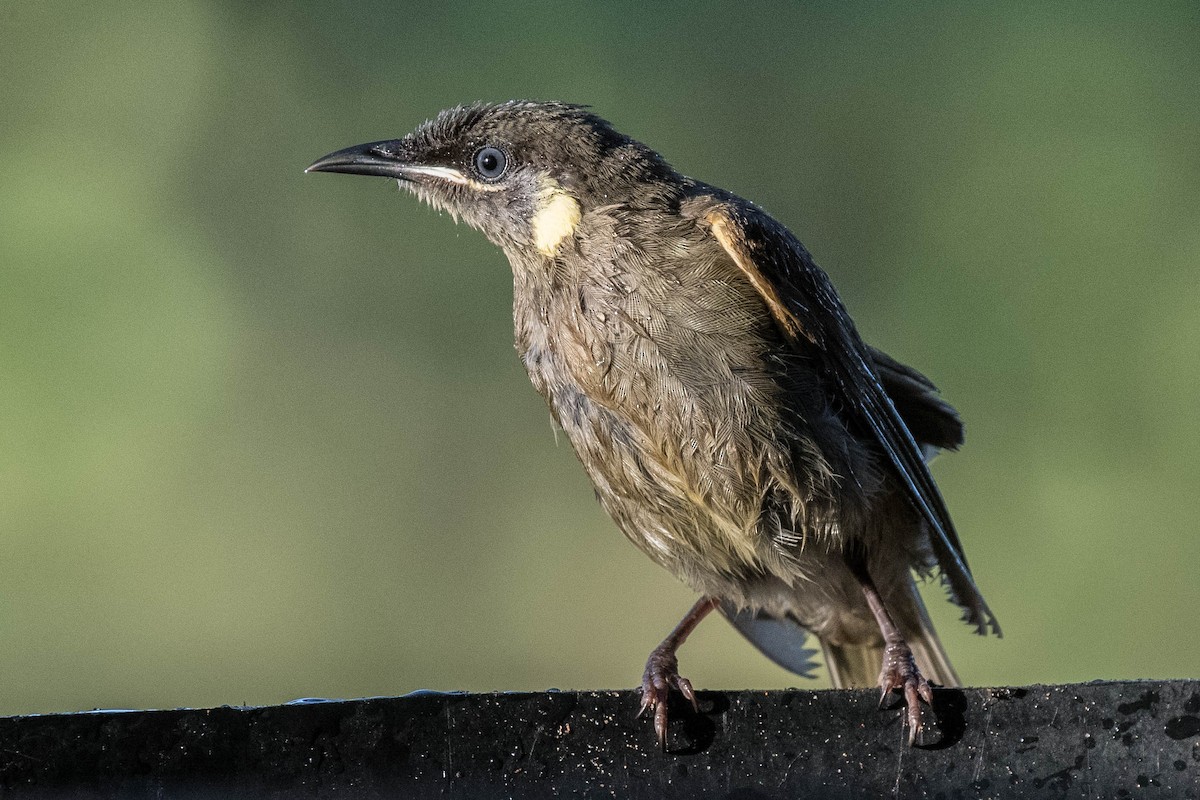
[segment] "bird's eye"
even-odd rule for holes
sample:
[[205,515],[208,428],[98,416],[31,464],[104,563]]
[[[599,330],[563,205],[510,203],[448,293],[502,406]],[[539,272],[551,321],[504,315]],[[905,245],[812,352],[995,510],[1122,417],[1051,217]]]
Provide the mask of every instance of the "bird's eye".
[[477,151],[474,157],[475,170],[486,180],[496,180],[503,175],[507,167],[507,157],[503,151],[495,147],[487,146]]

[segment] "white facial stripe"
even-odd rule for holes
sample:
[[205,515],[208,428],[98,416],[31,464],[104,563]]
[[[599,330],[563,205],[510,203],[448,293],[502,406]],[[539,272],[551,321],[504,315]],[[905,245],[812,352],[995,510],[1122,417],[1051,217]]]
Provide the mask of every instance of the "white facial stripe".
[[487,183],[474,180],[467,180],[473,190],[485,192],[494,192],[504,190],[505,186],[500,183]]
[[402,172],[406,175],[428,177],[446,181],[457,184],[466,185],[472,182],[460,171],[451,167],[411,165],[403,167]]
[[501,184],[480,182],[469,177],[459,170],[451,167],[437,166],[411,165],[403,168],[405,176],[434,178],[458,185],[468,186],[475,191],[491,192],[499,191],[504,188]]

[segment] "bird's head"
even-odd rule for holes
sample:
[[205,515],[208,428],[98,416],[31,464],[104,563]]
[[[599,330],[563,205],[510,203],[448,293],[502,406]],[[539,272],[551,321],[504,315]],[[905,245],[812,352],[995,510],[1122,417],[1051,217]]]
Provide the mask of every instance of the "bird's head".
[[448,109],[403,138],[359,145],[331,153],[312,164],[307,170],[390,177],[424,201],[481,230],[492,242],[511,252],[553,256],[576,230],[583,214],[597,206],[653,202],[672,191],[674,173],[656,153],[616,131],[605,121],[580,106],[554,102],[511,101],[499,104],[476,104]]

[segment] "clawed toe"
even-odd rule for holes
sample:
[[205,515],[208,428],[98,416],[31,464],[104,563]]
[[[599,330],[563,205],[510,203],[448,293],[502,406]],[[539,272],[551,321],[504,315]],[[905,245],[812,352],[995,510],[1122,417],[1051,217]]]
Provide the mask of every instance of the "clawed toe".
[[672,688],[678,690],[690,703],[695,711],[699,708],[691,682],[679,675],[676,651],[696,625],[709,613],[719,605],[719,601],[712,597],[703,597],[697,602],[666,639],[650,654],[643,676],[641,689],[642,699],[639,717],[651,708],[654,713],[654,729],[661,748],[665,751],[668,715],[668,698]]
[[906,722],[909,730],[908,744],[913,746],[923,729],[920,706],[921,701],[932,707],[933,697],[931,685],[918,669],[910,649],[902,643],[890,645],[886,648],[879,683],[881,688],[880,707],[882,708],[893,691],[900,691],[903,695],[906,707]]
[[660,747],[665,750],[668,715],[668,699],[672,688],[678,690],[691,704],[694,710],[698,710],[698,705],[694,690],[690,681],[679,675],[677,661],[673,655],[655,651],[648,661],[641,685],[642,699],[638,717],[642,716],[646,711],[652,710],[654,715],[654,728]]

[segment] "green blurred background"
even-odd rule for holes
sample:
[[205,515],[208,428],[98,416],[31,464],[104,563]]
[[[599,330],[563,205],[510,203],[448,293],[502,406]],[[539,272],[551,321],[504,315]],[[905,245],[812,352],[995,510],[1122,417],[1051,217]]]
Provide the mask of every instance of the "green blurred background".
[[[417,690],[632,687],[648,652],[692,603],[691,593],[630,547],[595,504],[590,487],[527,381],[511,345],[510,270],[499,251],[381,181],[301,173],[314,158],[350,144],[399,136],[441,108],[474,99],[553,98],[587,103],[686,172],[754,199],[795,230],[831,274],[868,339],[929,373],[968,420],[968,448],[935,465],[979,580],[1007,633],[1003,641],[974,638],[934,588],[929,596],[945,642],[968,683],[999,684],[1199,675],[1200,543],[1200,6],[1187,2],[1130,8],[1100,4],[708,4],[528,3],[520,6],[194,2],[7,3],[0,18],[0,371],[0,713],[284,701],[299,696],[350,697]],[[701,688],[798,685],[713,619],[683,649],[683,669]]]

